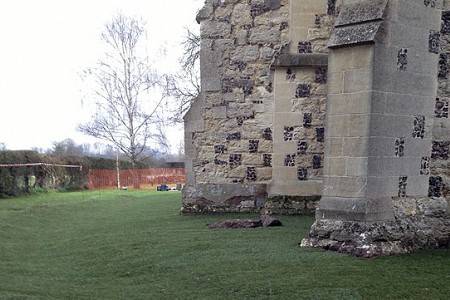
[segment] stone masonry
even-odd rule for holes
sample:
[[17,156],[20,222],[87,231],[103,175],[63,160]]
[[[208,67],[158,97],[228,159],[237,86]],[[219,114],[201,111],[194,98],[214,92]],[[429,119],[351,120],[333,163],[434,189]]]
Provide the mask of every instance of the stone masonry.
[[[197,18],[201,25],[201,61],[202,93],[185,117],[186,163],[187,184],[184,190],[182,212],[236,212],[262,211],[291,214],[313,212],[322,192],[324,153],[324,127],[327,86],[327,43],[331,34],[335,10],[333,1],[319,0],[289,1],[285,0],[229,1],[207,1]],[[226,196],[215,197],[211,190]]]
[[450,183],[450,123],[448,113],[450,93],[450,1],[396,0],[207,0],[196,19],[201,25],[201,66],[202,92],[185,117],[186,185],[183,191],[182,213],[220,212],[317,213],[309,236],[302,241],[302,246],[320,247],[365,256],[385,255],[447,245],[450,234],[448,187]]

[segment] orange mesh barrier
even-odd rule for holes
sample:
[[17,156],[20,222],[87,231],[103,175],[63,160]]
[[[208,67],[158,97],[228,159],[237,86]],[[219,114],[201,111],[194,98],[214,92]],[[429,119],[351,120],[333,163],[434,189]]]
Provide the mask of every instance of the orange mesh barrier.
[[[184,168],[153,168],[151,169],[123,170],[120,171],[120,183],[121,187],[146,189],[151,189],[158,185],[165,184],[170,186],[174,186],[177,184],[185,184],[185,172]],[[89,171],[89,189],[93,190],[110,189],[117,189],[117,170],[100,170],[94,169]]]

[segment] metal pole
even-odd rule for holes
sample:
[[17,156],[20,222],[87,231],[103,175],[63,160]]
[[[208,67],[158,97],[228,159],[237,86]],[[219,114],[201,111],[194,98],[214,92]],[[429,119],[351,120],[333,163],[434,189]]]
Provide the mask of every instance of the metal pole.
[[119,191],[120,189],[120,176],[119,159],[119,153],[117,149],[116,163],[117,177],[117,187]]

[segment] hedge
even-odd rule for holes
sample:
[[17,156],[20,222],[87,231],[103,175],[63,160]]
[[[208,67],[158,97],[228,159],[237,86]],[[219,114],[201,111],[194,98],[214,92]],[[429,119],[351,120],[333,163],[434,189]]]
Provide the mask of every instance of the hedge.
[[[116,169],[116,160],[112,159],[81,156],[60,156],[44,155],[34,151],[10,151],[0,151],[0,164],[21,164],[38,163],[64,165],[81,165],[83,169],[75,168],[54,167],[47,165],[32,166],[22,167],[0,167],[0,198],[19,195],[29,193],[35,190],[44,189],[57,189],[63,191],[81,190],[88,188],[88,175],[89,169]],[[120,160],[120,165],[122,169],[131,169],[131,162]],[[149,168],[148,164],[140,163],[137,168]]]

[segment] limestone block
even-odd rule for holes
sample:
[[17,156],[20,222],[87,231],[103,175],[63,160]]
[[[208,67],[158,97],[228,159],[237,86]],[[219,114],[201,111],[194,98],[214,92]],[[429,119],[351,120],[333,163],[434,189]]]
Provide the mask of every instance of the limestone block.
[[248,103],[240,103],[230,102],[228,106],[228,112],[227,116],[230,118],[243,117],[249,117],[249,118],[254,116],[254,106]]
[[331,72],[338,72],[351,70],[353,66],[352,65],[353,55],[353,53],[352,48],[341,48],[337,49],[334,49],[329,55],[328,67]]
[[233,52],[232,50],[231,57],[230,55],[232,61],[242,61],[248,63],[256,61],[259,57],[259,46],[255,45],[248,45],[246,46],[238,46]]
[[366,137],[370,135],[369,129],[370,121],[370,115],[366,114],[352,114],[350,115],[349,116],[349,121],[348,136],[351,137]]
[[212,5],[205,5],[202,9],[201,8],[197,14],[196,19],[196,20],[199,25],[201,21],[206,20],[211,16],[213,12],[213,8]]
[[258,168],[257,171],[258,181],[268,181],[272,179],[272,168],[268,168],[269,167],[265,168]]
[[213,91],[215,92],[207,92],[205,96],[205,109],[211,109],[212,107],[221,106],[224,104],[223,98],[222,94],[218,91]]
[[343,156],[343,138],[338,138],[330,137],[325,139],[325,147],[327,151],[327,155],[331,156],[332,157],[336,157]]
[[391,40],[396,42],[394,43],[400,47],[409,48],[413,48],[424,52],[428,51],[429,44],[428,44],[430,33],[430,28],[415,28],[415,30],[411,30],[411,27],[404,24],[398,23],[393,23],[390,28]]
[[253,44],[262,43],[264,44],[269,43],[278,43],[280,39],[280,33],[279,28],[270,26],[257,26],[259,27],[251,28],[250,33],[249,42]]
[[[394,156],[395,152],[395,146],[396,138],[392,137],[388,137],[379,136],[375,137],[371,137],[369,140],[369,146],[368,144],[369,152],[369,156],[383,156],[381,157],[390,156]],[[408,147],[408,143],[406,143],[405,147]]]
[[230,38],[222,38],[224,39],[220,39],[214,40],[214,48],[217,49],[221,49],[222,59],[223,61],[225,58],[229,58],[229,51],[222,51],[228,49],[232,49],[235,47],[235,43],[234,39]]
[[369,151],[368,147],[368,143],[369,139],[366,137],[345,137],[341,140],[343,141],[342,152],[344,156],[359,157],[367,157]]
[[384,115],[378,114],[372,114],[370,118],[370,122],[371,136],[399,137],[412,137],[414,120],[413,116]]
[[247,4],[243,3],[239,3],[234,6],[231,16],[231,23],[234,25],[240,26],[251,25],[252,23],[252,19],[250,13],[250,6]]
[[278,126],[282,127],[287,126],[302,126],[303,121],[301,117],[300,117],[298,113],[294,113],[288,112],[286,113],[275,113],[275,119],[274,126]]
[[269,195],[275,196],[279,195],[292,196],[306,196],[321,195],[322,191],[323,185],[321,180],[311,180],[299,182],[300,181],[290,181],[280,180],[274,176],[272,181],[270,184],[268,191]]
[[367,186],[368,186],[366,193],[366,197],[373,199],[376,199],[382,197],[394,197],[398,196],[399,186],[399,176],[388,176],[384,175],[378,176],[371,174],[368,177],[368,182]]
[[[409,58],[407,62],[407,71],[419,74],[427,75],[431,76],[436,77],[438,64],[437,63],[437,58],[435,54],[428,51],[422,51],[414,49],[408,49],[408,54],[407,54]],[[390,67],[395,67],[395,65],[391,65]]]
[[225,22],[220,22],[208,20],[205,20],[201,22],[200,34],[201,38],[226,38],[230,36],[231,30],[231,26],[229,23]]
[[311,95],[313,95],[317,97],[320,96],[326,96],[327,94],[327,86],[328,85],[324,84],[313,83],[312,86],[311,91]]
[[[320,40],[320,39],[324,40],[324,45],[327,45],[327,41],[329,37],[330,33],[326,31],[319,27],[320,28],[315,27],[317,28],[310,28],[308,29],[308,33],[307,40],[313,41]],[[314,51],[312,52],[316,52],[318,51]]]
[[201,82],[202,86],[202,91],[206,92],[211,91],[221,91],[221,82],[219,72],[217,66],[217,60],[221,60],[221,56],[219,52],[215,51],[202,50],[200,58],[200,70],[202,78]]
[[323,196],[336,197],[343,197],[354,198],[365,197],[366,190],[367,186],[367,177],[363,177],[331,176],[324,176],[324,187]]
[[275,112],[287,112],[291,111],[291,101],[295,96],[295,89],[296,85],[293,83],[282,83],[284,84],[277,83],[275,86],[274,95],[275,99],[277,99],[274,106],[275,108]]
[[[236,178],[241,179],[245,178],[247,173],[247,169],[246,166],[241,166],[243,165],[235,167],[227,171],[228,173],[229,178]],[[208,180],[207,182],[209,182]]]
[[260,131],[262,132],[263,129],[267,128],[272,126],[274,122],[274,114],[270,113],[268,114],[258,114],[256,115],[254,120],[250,120],[253,121],[255,124],[255,130],[256,128],[259,129],[253,132],[252,133],[252,138],[253,136],[257,137],[260,137]]
[[[283,181],[294,181],[298,182],[297,177],[297,168],[291,167],[277,166],[273,165],[275,166],[272,169],[272,175],[274,180]],[[276,159],[281,157],[274,155]]]
[[260,50],[260,58],[267,61],[271,61],[273,59],[275,52],[273,48],[269,47],[261,47]]
[[227,107],[225,106],[217,106],[212,108],[212,117],[218,119],[223,119],[227,118]]
[[364,91],[372,91],[372,72],[368,69],[353,69],[355,70],[344,71],[344,84],[343,93],[352,93]]
[[409,158],[401,157],[403,158],[395,157],[370,157],[368,165],[368,174],[371,176],[393,176],[398,178],[399,176],[418,175],[420,174],[421,162],[421,158]]
[[294,131],[294,140],[298,141],[301,140],[305,140],[312,141],[316,142],[317,140],[317,130],[316,132],[317,126],[316,128],[310,127],[312,128],[297,127]]
[[367,45],[361,45],[353,47],[352,48],[352,69],[370,69],[373,67],[374,59],[374,47],[371,43]]
[[307,27],[291,27],[291,34],[289,48],[289,53],[294,54],[298,53],[298,47],[297,43],[293,43],[292,40],[292,36],[293,36],[300,41],[306,41],[308,37],[309,28]]
[[386,106],[386,110],[393,114],[400,115],[422,115],[426,116],[431,114],[429,113],[434,111],[435,100],[436,96],[421,96],[408,94],[396,93],[386,93],[385,96]]
[[[294,12],[292,13],[291,22],[291,26],[294,28],[306,28],[307,30],[314,25],[315,18],[315,14],[309,13],[302,11],[298,11],[300,12]],[[297,36],[296,36],[296,38],[301,38]]]
[[273,142],[271,141],[264,140],[260,140],[259,145],[259,150],[257,150],[261,153],[272,153],[273,151]]
[[339,93],[341,94],[332,94],[328,95],[327,100],[328,103],[327,108],[327,113],[330,115],[348,115],[349,113],[350,108],[349,107],[349,103],[348,99],[350,94],[343,94]]
[[430,157],[432,141],[430,138],[419,139],[407,138],[405,140],[405,144],[404,157]]
[[234,140],[228,142],[228,151],[231,153],[243,153],[248,151],[248,141],[246,140],[237,140],[239,141]]
[[328,95],[341,94],[343,93],[344,89],[344,72],[333,72],[332,69],[331,68],[328,74]]
[[367,176],[368,166],[368,158],[366,157],[350,157],[348,158],[347,159],[347,164],[346,175],[349,176]]
[[386,107],[386,97],[387,93],[377,91],[373,91],[371,94],[371,98],[372,98],[370,102],[371,108],[371,113],[378,114],[382,114],[386,112],[387,112]]
[[293,112],[299,113],[306,112],[311,112],[318,117],[313,120],[316,121],[319,119],[322,119],[324,114],[321,110],[321,105],[318,103],[321,101],[316,98],[310,98],[306,100],[296,98],[291,100],[291,107],[290,111]]
[[244,92],[232,92],[234,93],[229,93],[221,94],[222,96],[222,102],[236,102],[241,103],[245,102],[245,97],[243,93]]
[[243,165],[254,166],[262,166],[263,164],[262,156],[259,154],[253,154],[245,153],[242,158],[242,163]]
[[439,31],[441,23],[440,22],[441,15],[440,14],[440,10],[436,9],[428,9],[422,1],[417,1],[421,4],[418,5],[412,1],[398,1],[397,16],[397,22],[404,24],[408,26],[419,28],[427,28]]
[[347,174],[347,157],[330,157],[326,156],[324,162],[324,169],[323,171],[325,176],[346,176]]
[[240,29],[241,30],[237,30],[235,34],[235,44],[238,46],[244,46],[248,44],[248,32],[249,31]]
[[[253,23],[255,27],[266,26],[272,25],[271,19],[268,17],[268,13],[267,13],[257,16],[253,19]],[[279,26],[277,26],[277,30],[279,30]]]
[[368,114],[372,112],[371,106],[371,102],[376,100],[372,100],[372,93],[370,92],[354,92],[356,93],[345,94],[348,105],[348,113],[353,114]]
[[348,136],[348,131],[350,124],[350,119],[349,115],[329,115],[328,118],[328,122],[331,126],[327,127],[327,129],[326,133],[328,137],[344,137]]
[[[293,153],[296,151],[297,147],[297,141],[280,141],[278,142],[274,142],[273,145],[273,152],[276,153]],[[277,165],[282,166],[284,166],[282,159],[280,158]]]
[[323,14],[326,12],[327,8],[327,0],[304,0],[300,1],[293,1],[292,4],[292,10],[294,13],[297,12],[302,12],[306,14]]
[[428,176],[408,176],[407,192],[407,196],[414,197],[426,197],[428,194],[429,184],[429,180]]

